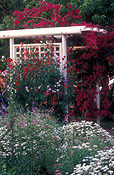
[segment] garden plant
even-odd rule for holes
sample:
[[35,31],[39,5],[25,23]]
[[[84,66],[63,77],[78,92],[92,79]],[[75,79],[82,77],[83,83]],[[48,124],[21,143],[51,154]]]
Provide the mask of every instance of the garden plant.
[[[48,112],[50,111],[62,120],[63,118],[64,120],[66,102],[65,85],[65,78],[60,74],[59,67],[59,60],[58,56],[54,56],[53,51],[53,44],[48,41],[47,40],[47,44],[41,44],[44,49],[44,50],[42,58],[39,58],[39,54],[37,48],[31,48],[29,54],[28,49],[25,48],[21,56],[17,58],[15,62],[10,58],[7,59],[7,68],[2,74],[2,75],[5,79],[4,88],[3,90],[7,97],[8,99],[10,95],[10,89],[12,89],[13,96],[13,100],[21,107],[22,107],[25,111],[28,107],[31,111],[32,107],[36,107],[43,111],[48,110]],[[20,47],[23,47],[23,43],[22,46]]]

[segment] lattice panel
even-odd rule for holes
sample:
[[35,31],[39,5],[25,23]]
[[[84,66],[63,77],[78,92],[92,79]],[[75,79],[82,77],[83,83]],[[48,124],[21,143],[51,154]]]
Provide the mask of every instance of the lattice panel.
[[[31,51],[31,48],[33,48],[35,49],[33,50],[38,52],[38,55],[40,60],[42,56],[43,58],[44,52],[44,48],[45,50],[46,45],[38,44],[22,44],[24,45],[19,44],[15,44],[14,47],[14,57],[13,55],[14,60],[15,60],[23,55],[21,54],[24,54],[25,50],[28,51],[29,55]],[[57,62],[59,64],[60,62],[60,64],[59,68],[61,73],[62,73],[63,62],[62,57],[62,47],[61,49],[62,44],[60,43],[53,43],[53,49],[52,49],[54,54],[54,58]]]

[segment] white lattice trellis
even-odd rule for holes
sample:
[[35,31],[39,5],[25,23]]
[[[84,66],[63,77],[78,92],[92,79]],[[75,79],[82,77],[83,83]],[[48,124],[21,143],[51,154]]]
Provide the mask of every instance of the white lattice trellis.
[[[36,44],[22,44],[24,45],[19,44],[15,44],[13,45],[14,49],[13,47],[14,52],[12,53],[14,53],[13,57],[15,61],[18,57],[20,57],[24,51],[25,50],[26,50],[30,53],[31,48],[34,48],[34,51],[37,50],[39,58],[40,60],[41,58],[42,57],[44,53],[44,48],[47,46],[39,43]],[[61,58],[63,58],[62,54],[63,56],[62,49],[62,44],[60,43],[53,43],[53,51],[54,57],[58,59],[60,63],[60,67],[59,68],[61,73],[63,73],[63,68],[64,64],[65,64],[63,59]]]

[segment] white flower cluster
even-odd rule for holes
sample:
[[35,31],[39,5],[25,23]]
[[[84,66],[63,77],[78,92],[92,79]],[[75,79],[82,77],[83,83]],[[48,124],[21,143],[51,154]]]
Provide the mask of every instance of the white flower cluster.
[[74,172],[70,175],[106,175],[104,174],[109,175],[114,175],[114,147],[110,148],[112,149],[106,150],[101,150],[97,152],[98,154],[93,157],[88,157],[82,161],[85,162],[81,165],[82,164],[77,164],[75,168],[74,167]]
[[[26,114],[22,114],[15,118],[15,127],[14,129],[15,133],[15,137],[14,144],[15,150],[19,150],[21,145],[22,154],[27,154],[26,150],[30,150],[29,142],[30,144],[33,137],[33,147],[37,156],[43,157],[44,156],[48,157],[49,167],[51,161],[57,164],[53,165],[56,167],[54,171],[56,172],[60,172],[56,174],[87,175],[114,175],[114,140],[108,132],[101,127],[95,123],[86,121],[76,122],[64,125],[60,127],[60,126],[53,117],[50,117],[48,112],[42,111],[42,112],[37,109],[33,111],[30,115],[30,113]],[[11,131],[7,132],[7,127],[0,127],[0,136],[4,138],[1,142],[3,149],[1,153],[4,157],[11,154],[11,146],[10,142],[11,138]],[[5,122],[4,126],[9,126],[8,120],[4,118]],[[22,143],[20,143],[20,138],[21,136]],[[59,169],[57,169],[59,165]]]
[[84,147],[88,147],[88,140],[92,140],[96,138],[97,137],[99,137],[101,143],[104,142],[111,142],[113,145],[114,141],[114,140],[110,134],[104,129],[97,124],[92,122],[84,121],[80,122],[75,122],[65,125],[61,127],[56,131],[55,131],[57,136],[59,136],[63,142],[64,143],[68,142],[68,147],[71,146],[79,146],[79,145]]

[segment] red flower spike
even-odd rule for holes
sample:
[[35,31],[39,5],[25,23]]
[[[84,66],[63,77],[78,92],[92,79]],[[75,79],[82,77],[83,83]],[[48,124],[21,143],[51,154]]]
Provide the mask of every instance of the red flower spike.
[[64,84],[64,85],[67,90],[68,86],[68,85]]
[[16,82],[16,86],[20,85],[19,84],[19,82]]

